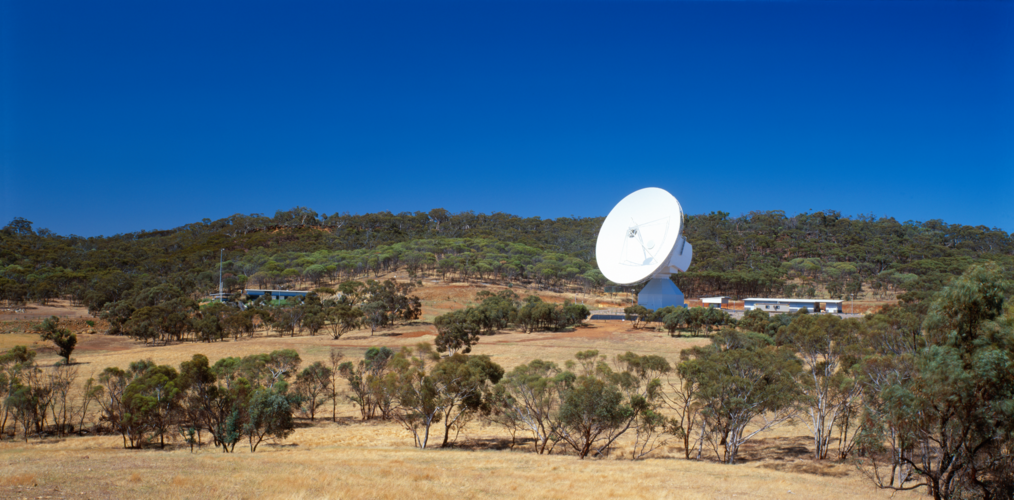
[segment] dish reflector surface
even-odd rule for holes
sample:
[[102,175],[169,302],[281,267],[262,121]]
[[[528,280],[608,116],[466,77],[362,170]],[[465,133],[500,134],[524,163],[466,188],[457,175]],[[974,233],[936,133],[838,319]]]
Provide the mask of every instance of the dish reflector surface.
[[683,211],[678,201],[668,192],[659,188],[643,188],[625,197],[612,209],[599,231],[596,248],[596,257],[599,268],[605,277],[617,284],[633,284],[651,277],[661,268],[669,265],[670,254],[680,237],[683,227]]

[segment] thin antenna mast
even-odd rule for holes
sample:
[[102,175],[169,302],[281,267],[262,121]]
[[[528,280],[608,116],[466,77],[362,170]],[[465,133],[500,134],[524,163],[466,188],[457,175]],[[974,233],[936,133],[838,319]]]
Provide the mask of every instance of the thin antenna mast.
[[220,273],[219,296],[219,300],[222,301],[223,288],[222,275],[222,271],[224,259],[224,247],[220,253]]

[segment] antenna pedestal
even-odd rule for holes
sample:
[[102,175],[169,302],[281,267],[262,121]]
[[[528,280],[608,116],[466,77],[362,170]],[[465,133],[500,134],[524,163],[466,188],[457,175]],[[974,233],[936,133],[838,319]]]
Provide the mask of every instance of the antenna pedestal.
[[662,276],[656,275],[648,282],[638,295],[638,304],[652,310],[656,310],[667,306],[686,307],[684,295],[667,275]]
[[689,266],[692,258],[692,246],[681,236],[667,259],[670,265],[661,267],[648,282],[638,295],[638,304],[653,310],[668,306],[686,307],[685,296],[672,281],[669,276],[676,272],[685,272]]

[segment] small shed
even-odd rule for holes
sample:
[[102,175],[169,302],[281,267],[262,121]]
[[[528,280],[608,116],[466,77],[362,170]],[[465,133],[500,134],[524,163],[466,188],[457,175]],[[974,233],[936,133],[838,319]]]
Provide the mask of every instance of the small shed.
[[842,300],[819,300],[818,303],[821,311],[836,313],[842,313],[844,312]]
[[729,297],[725,296],[718,296],[716,297],[705,297],[700,299],[705,308],[706,307],[725,309],[728,305]]

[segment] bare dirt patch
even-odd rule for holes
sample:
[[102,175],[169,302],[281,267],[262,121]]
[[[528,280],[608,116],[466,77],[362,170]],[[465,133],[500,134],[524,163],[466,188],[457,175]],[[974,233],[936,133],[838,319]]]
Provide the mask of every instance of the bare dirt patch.
[[422,330],[410,331],[398,334],[401,338],[416,338],[421,337],[426,335],[430,335],[435,336],[437,333],[434,327],[433,329]]
[[76,306],[65,300],[55,300],[46,305],[30,304],[25,306],[11,307],[6,307],[0,310],[0,321],[11,320],[40,320],[54,315],[64,319],[77,318],[92,319],[84,307]]
[[127,351],[141,347],[143,343],[121,336],[115,336],[103,334],[78,334],[78,343],[74,352],[98,351],[100,352],[111,351]]

